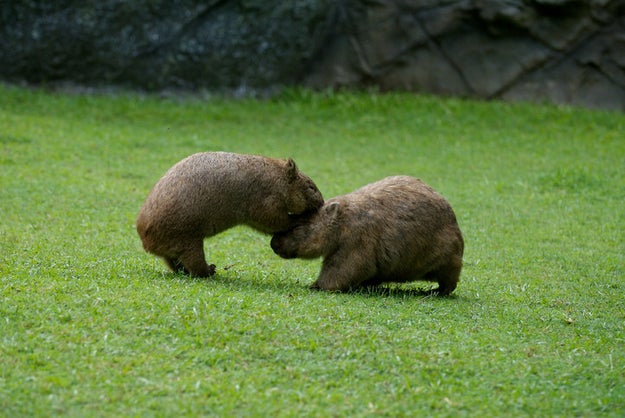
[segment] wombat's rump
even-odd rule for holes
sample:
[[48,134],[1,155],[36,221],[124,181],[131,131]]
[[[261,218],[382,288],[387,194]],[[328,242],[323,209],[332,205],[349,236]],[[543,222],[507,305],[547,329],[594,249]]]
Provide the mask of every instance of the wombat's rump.
[[172,271],[182,271],[198,277],[206,277],[215,273],[215,266],[206,264],[202,240],[236,225],[245,224],[265,233],[272,234],[293,227],[293,215],[317,209],[323,204],[323,198],[313,181],[299,170],[292,159],[282,160],[260,156],[220,152],[205,152],[189,156],[171,167],[152,189],[138,215],[136,226],[145,250],[163,258]]
[[438,282],[439,286],[434,292],[444,295],[448,294],[456,288],[462,266],[464,242],[452,208],[444,198],[419,179],[407,176],[393,176],[365,186],[351,193],[329,199],[319,211],[302,216],[294,228],[274,235],[270,244],[275,252],[283,258],[315,258],[323,255],[322,267],[318,278],[312,287],[330,290],[346,290],[389,282],[403,282],[421,280]]

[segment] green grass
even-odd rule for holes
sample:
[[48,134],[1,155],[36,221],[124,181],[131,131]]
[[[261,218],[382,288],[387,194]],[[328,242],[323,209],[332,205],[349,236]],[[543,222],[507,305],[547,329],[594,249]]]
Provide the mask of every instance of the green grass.
[[[362,93],[320,94],[292,91],[270,101],[211,99],[163,99],[125,94],[118,96],[76,96],[0,86],[0,416],[515,416],[625,416],[625,118],[623,114],[544,106],[477,102],[397,94],[373,95]],[[208,260],[219,267],[214,279],[198,280],[168,273],[159,259],[143,252],[134,228],[135,217],[150,188],[170,165],[189,154],[208,149],[291,157],[313,178],[326,197],[344,193],[391,174],[419,176],[448,198],[455,210],[466,240],[465,265],[458,290],[449,298],[423,297],[414,291],[426,283],[392,286],[383,291],[339,294],[307,290],[319,271],[320,261],[282,260],[270,251],[269,238],[241,226],[206,241]]]

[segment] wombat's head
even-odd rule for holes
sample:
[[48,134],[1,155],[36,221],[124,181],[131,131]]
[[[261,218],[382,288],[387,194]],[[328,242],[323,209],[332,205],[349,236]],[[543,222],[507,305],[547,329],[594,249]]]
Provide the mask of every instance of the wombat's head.
[[303,258],[307,259],[320,257],[331,252],[336,243],[334,237],[338,222],[339,202],[333,202],[323,206],[319,211],[308,213],[298,217],[294,227],[288,231],[277,233],[272,237],[271,244],[273,251],[281,257],[286,258]]
[[324,202],[322,195],[313,181],[299,170],[292,158],[288,158],[286,166],[287,174],[286,207],[289,213],[298,215],[307,212],[316,210],[322,206]]

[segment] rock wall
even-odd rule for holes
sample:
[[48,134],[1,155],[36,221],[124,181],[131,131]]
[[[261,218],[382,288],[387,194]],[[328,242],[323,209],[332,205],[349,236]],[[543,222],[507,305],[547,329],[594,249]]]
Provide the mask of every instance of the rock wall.
[[128,2],[121,0],[10,0],[0,3],[0,79],[38,83],[72,82],[89,85],[117,85],[151,90],[170,89],[224,89],[237,91],[268,90],[285,85],[301,85],[318,88],[375,86],[382,90],[401,90],[490,99],[544,101],[625,110],[625,0],[264,0],[139,0]]
[[282,84],[294,84],[303,77],[313,55],[326,41],[324,35],[331,23],[327,18],[331,0],[300,0],[278,1],[248,0],[54,0],[9,0],[0,3],[0,76],[8,80],[23,80],[34,83],[69,81],[83,84],[118,85],[154,90],[169,88],[193,89],[197,88],[220,89],[260,89]]
[[383,0],[359,1],[353,0],[343,6],[341,23],[326,52],[307,76],[306,83],[319,87],[330,85],[374,85],[386,90],[398,89],[448,95],[503,99],[544,101],[625,110],[625,0],[492,0],[436,1]]

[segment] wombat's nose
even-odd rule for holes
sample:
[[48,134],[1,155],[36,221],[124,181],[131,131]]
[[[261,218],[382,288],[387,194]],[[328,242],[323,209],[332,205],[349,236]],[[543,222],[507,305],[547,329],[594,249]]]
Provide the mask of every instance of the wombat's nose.
[[275,253],[281,257],[286,259],[290,258],[294,258],[294,255],[285,250],[281,244],[279,235],[277,234],[275,235],[274,235],[270,243],[271,247],[274,252]]
[[273,251],[278,254],[279,245],[278,242],[277,237],[274,235],[271,240],[270,245]]

